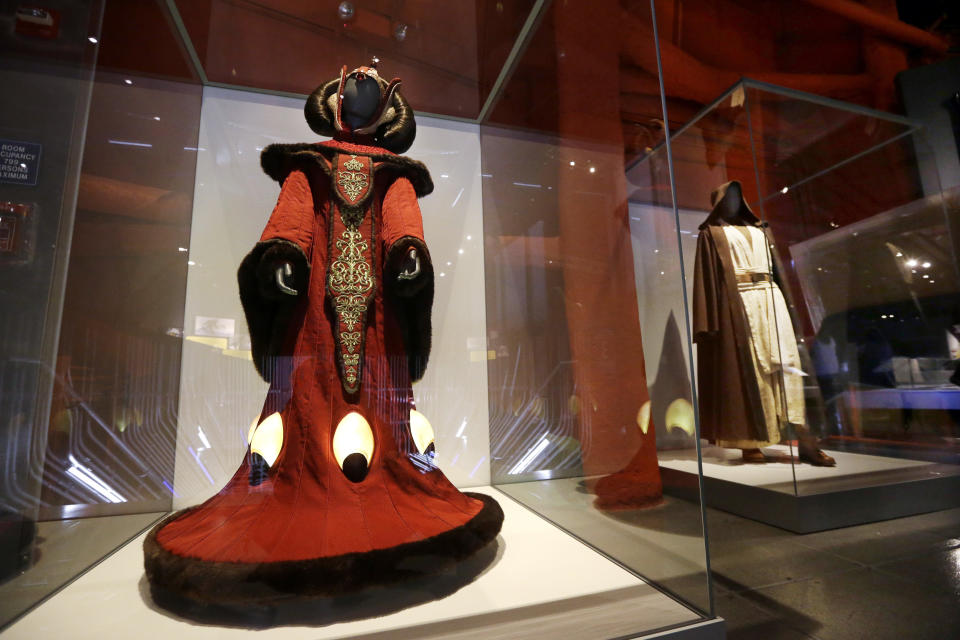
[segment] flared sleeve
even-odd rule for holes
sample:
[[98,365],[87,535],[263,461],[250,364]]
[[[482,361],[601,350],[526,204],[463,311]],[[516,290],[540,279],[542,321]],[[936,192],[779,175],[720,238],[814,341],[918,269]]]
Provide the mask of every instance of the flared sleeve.
[[[422,216],[413,185],[407,177],[398,177],[389,185],[382,202],[382,239],[384,247],[384,288],[394,306],[402,330],[411,380],[415,381],[422,378],[430,355],[432,334],[431,317],[434,292],[434,272],[429,252],[424,239]],[[398,280],[405,256],[411,248],[416,249],[420,264],[420,273],[416,278],[409,280]]]
[[[241,302],[250,332],[253,361],[260,375],[268,382],[272,381],[273,359],[283,354],[287,326],[295,306],[307,293],[314,228],[314,207],[313,196],[308,179],[302,171],[297,170],[289,173],[283,183],[279,198],[259,241],[243,260],[238,270],[238,280]],[[276,269],[285,262],[292,264],[292,288],[298,292],[295,296],[282,292],[276,284]]]

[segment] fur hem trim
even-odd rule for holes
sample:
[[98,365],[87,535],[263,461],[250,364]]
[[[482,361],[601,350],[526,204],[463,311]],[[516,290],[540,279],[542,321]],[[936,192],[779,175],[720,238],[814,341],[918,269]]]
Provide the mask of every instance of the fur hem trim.
[[388,168],[397,172],[410,180],[418,197],[423,197],[430,194],[434,187],[428,170],[423,163],[404,156],[399,156],[378,147],[351,145],[357,147],[355,151],[345,144],[332,141],[328,143],[309,143],[275,144],[268,145],[261,153],[261,167],[266,174],[276,181],[282,183],[291,171],[305,166],[319,165],[325,173],[330,174],[333,169],[330,164],[332,157],[339,152],[370,156],[374,164],[374,172]]
[[312,559],[261,563],[215,562],[174,554],[165,549],[157,540],[157,534],[166,525],[193,509],[174,513],[155,526],[144,541],[145,572],[152,590],[174,595],[202,605],[262,604],[336,596],[442,572],[484,547],[499,534],[504,514],[495,499],[482,494],[465,493],[470,497],[484,502],[481,511],[464,525],[424,540],[399,545],[391,548]]

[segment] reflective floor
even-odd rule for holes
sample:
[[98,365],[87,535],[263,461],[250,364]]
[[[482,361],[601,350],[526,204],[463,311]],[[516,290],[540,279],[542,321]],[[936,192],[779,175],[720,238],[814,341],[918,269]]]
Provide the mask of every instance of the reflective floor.
[[728,640],[877,639],[909,638],[913,640],[960,638],[960,508],[910,517],[813,534],[798,535],[719,511],[707,510],[716,613],[727,620]]

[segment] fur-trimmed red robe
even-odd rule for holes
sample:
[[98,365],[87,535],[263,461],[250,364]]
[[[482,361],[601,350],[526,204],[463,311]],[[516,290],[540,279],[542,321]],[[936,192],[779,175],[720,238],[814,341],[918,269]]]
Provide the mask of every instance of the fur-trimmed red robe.
[[[223,490],[200,506],[175,514],[155,528],[145,541],[146,572],[153,586],[202,602],[262,602],[281,598],[337,594],[439,570],[485,546],[499,531],[503,515],[497,503],[484,495],[460,493],[413,443],[408,424],[413,401],[410,381],[422,375],[429,354],[433,275],[416,198],[432,191],[430,176],[423,164],[375,147],[333,141],[316,144],[271,145],[261,155],[264,171],[283,185],[279,199],[260,240],[238,269],[241,297],[251,333],[255,365],[271,386],[261,419],[279,410],[284,424],[284,445],[266,480],[254,487],[249,480],[250,455]],[[343,257],[344,219],[362,214],[361,242],[351,245],[371,269],[373,280],[362,325],[361,357],[351,384],[340,336],[351,329],[343,323],[327,272],[334,261]],[[348,480],[333,455],[332,438],[339,421],[352,410],[364,415],[374,434],[375,445],[366,478],[359,482]],[[367,173],[369,192],[337,188],[345,161]],[[293,263],[295,298],[278,293],[269,282],[283,260]],[[402,286],[397,279],[400,261],[412,246],[419,251],[421,274]]]

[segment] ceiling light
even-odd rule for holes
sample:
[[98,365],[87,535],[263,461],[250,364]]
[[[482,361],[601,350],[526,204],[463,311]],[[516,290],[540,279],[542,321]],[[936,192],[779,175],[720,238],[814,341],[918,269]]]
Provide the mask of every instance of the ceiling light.
[[356,10],[353,2],[344,1],[339,3],[337,11],[339,19],[346,22],[354,18]]

